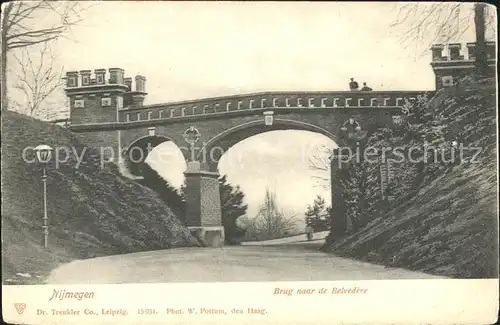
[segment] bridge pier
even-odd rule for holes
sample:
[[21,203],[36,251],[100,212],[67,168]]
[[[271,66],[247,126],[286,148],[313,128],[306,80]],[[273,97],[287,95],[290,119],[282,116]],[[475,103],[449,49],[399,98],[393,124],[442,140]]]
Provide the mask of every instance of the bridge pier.
[[210,172],[201,170],[200,162],[192,161],[187,163],[187,169],[185,173],[186,181],[186,224],[192,235],[196,237],[204,247],[221,247],[224,242],[224,227],[222,226],[220,196],[218,178],[218,173]]
[[338,183],[337,178],[339,174],[343,172],[342,164],[338,160],[343,158],[338,156],[338,152],[334,150],[334,154],[331,158],[330,163],[330,168],[331,176],[330,180],[331,184],[331,196],[332,212],[330,221],[331,233],[337,238],[343,237],[347,230],[347,219],[345,202],[341,192],[338,188]]

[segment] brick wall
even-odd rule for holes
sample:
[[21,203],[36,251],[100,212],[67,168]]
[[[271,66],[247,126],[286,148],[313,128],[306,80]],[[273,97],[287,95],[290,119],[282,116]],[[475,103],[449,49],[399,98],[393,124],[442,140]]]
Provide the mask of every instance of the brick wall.
[[201,226],[201,218],[200,220],[201,212],[201,208],[200,204],[201,200],[200,194],[201,182],[201,178],[194,175],[189,175],[189,173],[186,177],[186,214],[186,226]]
[[114,157],[118,158],[118,143],[119,131],[99,131],[97,132],[93,132],[79,133],[79,135],[83,140],[83,142],[89,146],[96,148],[98,152],[102,153],[105,158],[108,159],[114,156]]
[[473,71],[473,67],[471,66],[470,68],[456,69],[451,69],[435,70],[435,81],[436,89],[440,89],[444,87],[443,83],[442,78],[446,76],[450,76],[453,77],[453,82],[455,83],[460,79],[472,73]]
[[221,220],[221,210],[220,201],[219,184],[216,176],[202,176],[200,184],[201,188],[201,214],[203,217],[201,221],[201,226],[220,226],[222,221]]
[[[117,104],[117,92],[111,92],[107,93],[101,93],[78,95],[70,95],[70,119],[72,124],[100,123],[107,122],[113,122],[117,120],[117,114],[116,110]],[[111,105],[102,107],[102,98],[111,98]],[[75,101],[84,100],[84,107],[75,107]]]

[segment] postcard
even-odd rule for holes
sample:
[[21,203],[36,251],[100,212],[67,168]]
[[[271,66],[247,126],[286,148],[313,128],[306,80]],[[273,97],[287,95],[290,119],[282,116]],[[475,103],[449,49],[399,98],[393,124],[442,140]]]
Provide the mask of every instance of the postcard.
[[498,152],[496,7],[483,3],[435,2],[289,2],[47,1],[12,1],[2,5],[2,214],[2,314],[5,322],[19,324],[290,324],[488,324],[497,321],[499,300],[498,171]]

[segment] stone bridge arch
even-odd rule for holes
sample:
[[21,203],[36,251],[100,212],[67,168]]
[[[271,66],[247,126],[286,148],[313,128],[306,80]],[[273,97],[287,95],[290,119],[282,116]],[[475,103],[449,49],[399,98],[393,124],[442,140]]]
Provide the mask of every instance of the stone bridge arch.
[[335,134],[320,126],[305,122],[296,120],[280,118],[276,118],[271,125],[265,125],[262,120],[257,120],[244,123],[230,128],[221,132],[214,136],[203,145],[197,154],[196,160],[201,163],[202,169],[215,173],[218,169],[218,164],[222,156],[234,145],[252,136],[272,131],[285,130],[295,130],[308,131],[324,135],[336,143],[338,138]]
[[153,135],[145,135],[131,141],[127,144],[123,150],[121,155],[123,163],[122,164],[125,170],[123,171],[126,176],[137,179],[142,178],[141,173],[141,166],[154,148],[163,143],[167,142],[171,142],[179,148],[174,140],[169,136],[161,134],[155,134]]

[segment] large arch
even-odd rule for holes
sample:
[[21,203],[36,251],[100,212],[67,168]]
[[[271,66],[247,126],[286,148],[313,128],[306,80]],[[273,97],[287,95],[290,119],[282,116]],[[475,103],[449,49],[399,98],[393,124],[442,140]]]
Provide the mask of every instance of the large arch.
[[321,127],[308,123],[300,121],[287,119],[275,118],[272,125],[265,125],[262,120],[252,121],[233,127],[218,134],[205,143],[198,152],[197,159],[208,171],[216,172],[218,163],[223,154],[232,146],[252,136],[267,132],[281,130],[295,130],[308,131],[321,134],[331,139],[336,143],[337,137],[329,131]]

